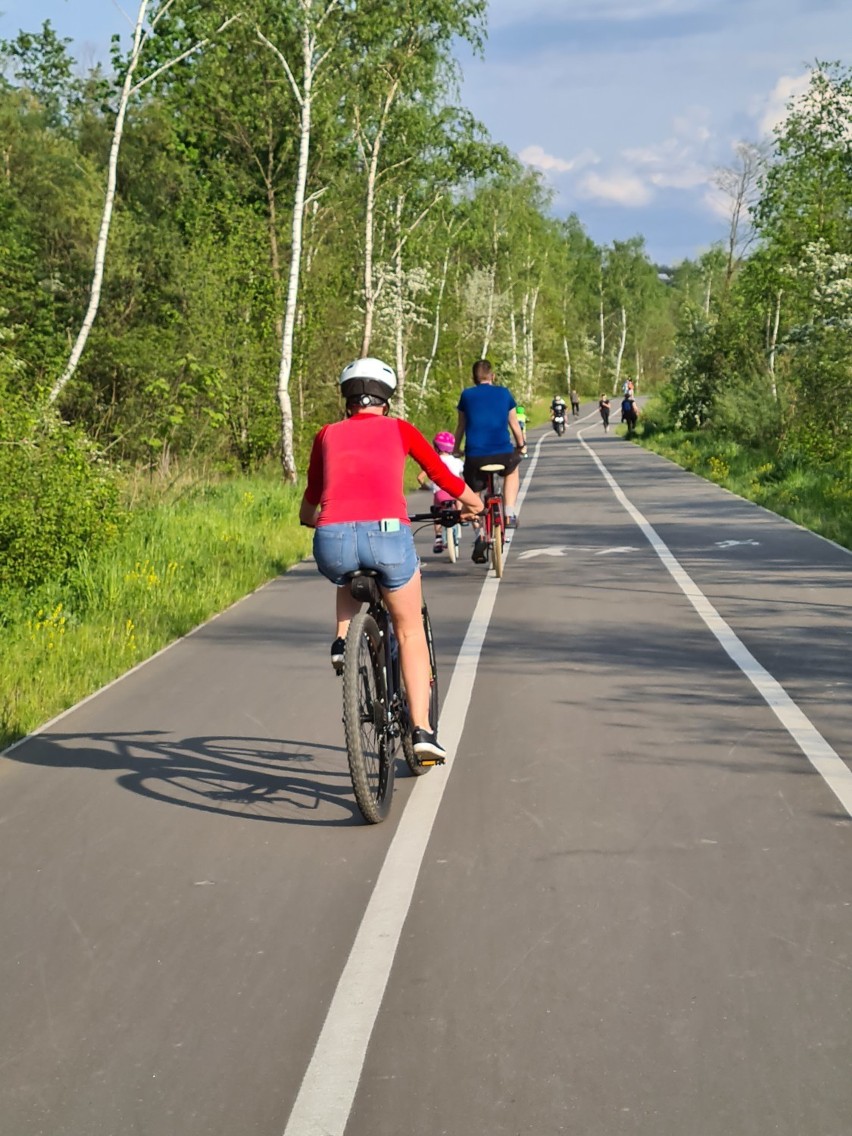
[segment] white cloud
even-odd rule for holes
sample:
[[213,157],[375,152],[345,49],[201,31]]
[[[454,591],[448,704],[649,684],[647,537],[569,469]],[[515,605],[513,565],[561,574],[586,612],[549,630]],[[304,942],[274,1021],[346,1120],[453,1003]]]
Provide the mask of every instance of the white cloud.
[[520,151],[518,156],[523,163],[547,173],[567,173],[595,163],[599,161],[598,155],[590,149],[586,149],[572,159],[563,159],[549,154],[539,145],[533,144]]
[[653,192],[640,178],[628,172],[615,172],[608,175],[603,175],[591,170],[580,180],[577,190],[580,196],[589,199],[598,200],[631,208],[644,206],[652,200]]
[[709,183],[712,176],[712,167],[707,158],[715,136],[708,126],[709,113],[704,107],[694,107],[672,120],[673,134],[661,142],[642,147],[629,148],[622,151],[623,157],[636,174],[658,188],[692,190]]
[[787,116],[788,110],[787,104],[792,99],[798,98],[806,91],[810,80],[810,72],[806,71],[799,75],[780,77],[770,94],[758,100],[754,107],[754,111],[761,134],[771,134],[775,128],[783,123]]

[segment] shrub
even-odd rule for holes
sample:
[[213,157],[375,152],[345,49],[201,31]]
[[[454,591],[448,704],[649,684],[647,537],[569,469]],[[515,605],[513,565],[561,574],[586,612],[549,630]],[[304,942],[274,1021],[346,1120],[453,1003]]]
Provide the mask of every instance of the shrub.
[[23,397],[13,392],[0,373],[0,593],[13,589],[35,587],[49,577],[56,577],[75,563],[83,552],[96,549],[116,534],[121,514],[115,477],[84,433],[61,422],[53,411],[27,405]]

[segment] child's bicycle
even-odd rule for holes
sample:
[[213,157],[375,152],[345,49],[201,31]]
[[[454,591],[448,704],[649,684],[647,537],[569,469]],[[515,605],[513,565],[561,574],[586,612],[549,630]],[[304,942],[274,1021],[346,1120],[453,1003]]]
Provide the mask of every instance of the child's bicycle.
[[[361,570],[349,577],[350,591],[354,598],[369,605],[351,620],[345,643],[343,670],[343,716],[348,762],[355,798],[362,815],[369,824],[379,823],[388,815],[393,794],[396,755],[399,748],[411,773],[418,777],[440,762],[434,758],[419,758],[413,748],[408,702],[401,674],[398,644],[391,619],[373,571]],[[430,660],[431,682],[429,713],[432,726],[438,726],[438,682],[433,637],[427,606],[424,598],[422,616]],[[445,510],[437,519],[449,529],[457,522],[455,510]],[[410,516],[412,522],[435,522],[435,515],[431,512]]]
[[453,505],[432,505],[432,518],[439,524],[443,525],[445,530],[444,541],[445,550],[451,563],[455,563],[458,559],[461,537],[461,523],[457,506]]

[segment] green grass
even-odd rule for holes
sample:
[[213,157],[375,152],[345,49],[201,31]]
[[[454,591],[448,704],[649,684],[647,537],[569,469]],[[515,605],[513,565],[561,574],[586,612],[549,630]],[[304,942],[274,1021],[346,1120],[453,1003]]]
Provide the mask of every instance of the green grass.
[[653,409],[647,419],[653,426],[646,431],[641,424],[634,441],[687,469],[852,550],[852,478],[850,472],[822,462],[813,462],[769,450],[760,451],[731,440],[714,437],[709,433],[678,431],[656,420]]
[[41,587],[37,593],[4,596],[0,621],[0,749],[26,734],[307,555],[311,534],[297,525],[299,494],[271,476],[254,476],[193,485],[159,496],[150,494],[130,511],[126,524],[111,546],[91,560],[84,559],[60,582]]

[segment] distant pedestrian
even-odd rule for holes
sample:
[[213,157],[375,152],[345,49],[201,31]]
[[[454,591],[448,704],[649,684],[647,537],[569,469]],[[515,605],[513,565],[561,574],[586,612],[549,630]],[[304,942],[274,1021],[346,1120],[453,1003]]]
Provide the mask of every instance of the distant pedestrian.
[[608,396],[604,394],[602,394],[599,400],[599,411],[605,432],[608,432],[609,428],[610,408],[610,400]]
[[580,398],[578,392],[572,388],[570,392],[570,399],[572,408],[572,412],[575,417],[578,417],[580,412]]

